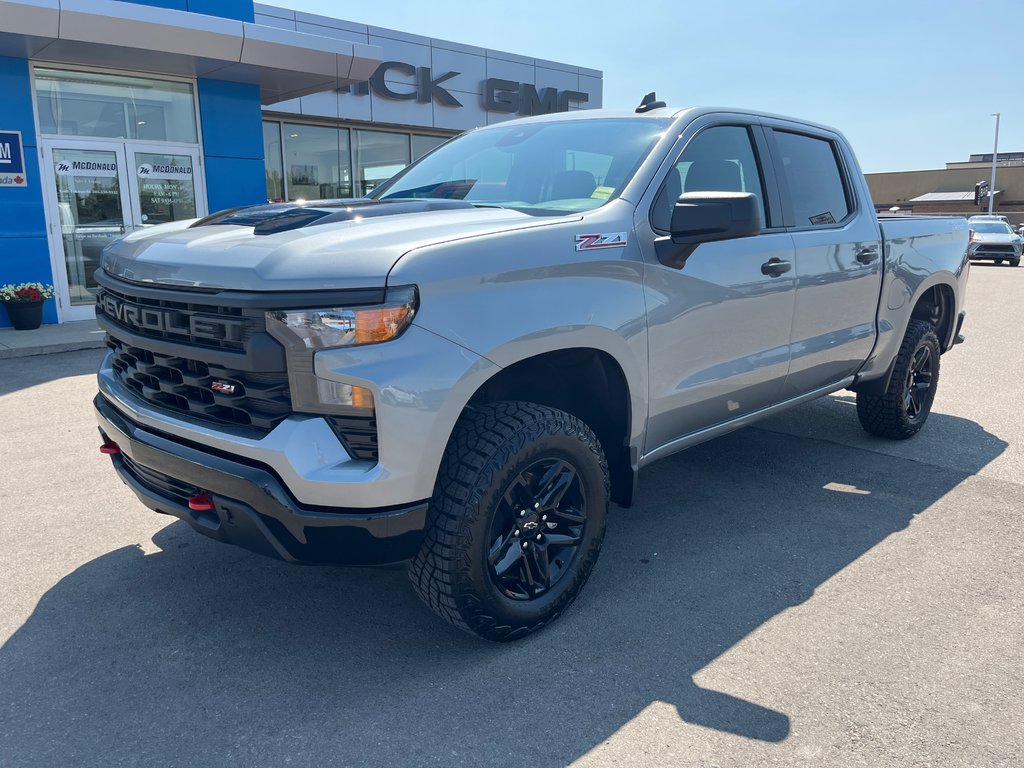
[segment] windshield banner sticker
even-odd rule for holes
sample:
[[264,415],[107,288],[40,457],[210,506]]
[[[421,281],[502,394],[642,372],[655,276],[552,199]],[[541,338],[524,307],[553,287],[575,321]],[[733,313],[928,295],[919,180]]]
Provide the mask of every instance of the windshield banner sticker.
[[626,247],[627,241],[627,232],[616,232],[614,233],[584,234],[578,234],[575,238],[577,251],[593,249]]

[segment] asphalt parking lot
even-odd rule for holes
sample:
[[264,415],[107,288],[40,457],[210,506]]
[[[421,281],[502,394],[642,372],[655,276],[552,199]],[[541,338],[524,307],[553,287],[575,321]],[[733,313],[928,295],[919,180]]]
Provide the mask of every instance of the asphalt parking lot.
[[100,453],[91,407],[98,350],[0,362],[0,766],[90,765],[587,766],[1020,766],[1024,761],[1024,521],[1024,344],[1015,320],[1024,301],[1024,268],[975,266],[969,279],[967,342],[943,358],[936,408],[923,434],[903,444],[869,438],[858,425],[849,393],[841,393],[663,461],[644,472],[637,506],[613,511],[602,559],[578,604],[550,629],[513,645],[484,644],[441,623],[414,597],[403,572],[290,566],[204,539],[182,524],[146,511],[120,482]]

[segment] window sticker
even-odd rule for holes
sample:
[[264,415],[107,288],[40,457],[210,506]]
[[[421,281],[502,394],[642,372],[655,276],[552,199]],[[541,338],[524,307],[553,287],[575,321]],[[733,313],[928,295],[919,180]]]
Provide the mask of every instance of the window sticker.
[[591,198],[604,200],[608,200],[614,191],[614,187],[602,186],[597,186],[591,196]]
[[815,226],[820,225],[835,224],[836,222],[831,212],[827,210],[826,212],[810,217],[810,223]]

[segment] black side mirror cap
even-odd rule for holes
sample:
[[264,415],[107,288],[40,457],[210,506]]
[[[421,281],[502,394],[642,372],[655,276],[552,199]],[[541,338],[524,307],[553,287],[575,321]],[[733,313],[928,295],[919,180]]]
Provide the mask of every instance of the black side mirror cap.
[[669,267],[681,269],[696,247],[702,243],[758,235],[761,230],[760,205],[757,196],[750,192],[690,192],[680,195],[673,209],[671,220],[671,236],[659,238],[654,242],[659,261]]

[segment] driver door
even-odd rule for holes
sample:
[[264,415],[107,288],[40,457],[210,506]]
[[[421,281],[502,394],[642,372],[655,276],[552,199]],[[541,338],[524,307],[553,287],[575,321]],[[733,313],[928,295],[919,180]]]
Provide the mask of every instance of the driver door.
[[[681,151],[664,171],[664,178],[648,209],[641,208],[646,220],[636,222],[638,236],[648,259],[645,281],[649,333],[650,403],[645,459],[670,452],[683,437],[740,418],[780,401],[790,362],[790,334],[794,311],[795,286],[793,265],[793,237],[783,229],[774,178],[760,126],[740,120],[707,121],[687,129],[681,138]],[[674,203],[680,192],[725,191],[754,193],[761,202],[762,231],[760,235],[700,244],[680,269],[663,265],[654,254],[654,238],[667,235]],[[770,263],[782,263],[782,270],[766,267]]]

